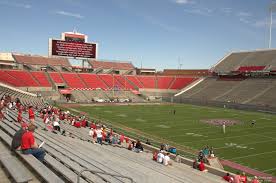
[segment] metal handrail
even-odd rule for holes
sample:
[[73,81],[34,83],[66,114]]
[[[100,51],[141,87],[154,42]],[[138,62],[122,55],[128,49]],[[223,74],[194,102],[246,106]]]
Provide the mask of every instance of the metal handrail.
[[87,171],[92,173],[96,173],[108,175],[115,177],[125,178],[130,180],[131,183],[134,183],[133,179],[130,177],[125,176],[117,174],[113,174],[105,172],[97,171],[88,169],[84,169],[82,170],[78,173],[77,182],[78,183],[80,183],[80,178],[83,172]]

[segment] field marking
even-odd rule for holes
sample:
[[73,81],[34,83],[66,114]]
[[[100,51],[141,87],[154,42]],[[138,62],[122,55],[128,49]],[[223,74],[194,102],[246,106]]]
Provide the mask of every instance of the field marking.
[[237,157],[230,159],[228,160],[234,160],[241,159],[249,157],[259,156],[260,155],[267,154],[276,153],[276,149],[275,151],[265,152],[261,153],[253,154],[250,155]]
[[263,172],[268,172],[274,170],[276,170],[276,168],[272,168],[272,169],[263,170]]
[[[276,139],[272,140],[262,141],[253,142],[255,143],[251,143],[239,144],[242,145],[248,145],[246,146],[260,143],[272,142],[276,141]],[[218,149],[231,148],[230,146],[225,146],[221,147],[215,148],[213,149]]]
[[168,129],[172,127],[169,126],[160,124],[161,125],[156,125],[156,127]]
[[226,137],[222,138],[223,137],[211,139],[197,140],[192,142],[190,141],[183,141],[186,143],[192,143],[204,141],[217,140],[223,140],[225,138],[236,138],[240,137],[249,136],[253,134],[248,134],[248,135],[234,136],[230,137]]
[[[138,118],[136,119],[135,120],[135,121],[142,122],[146,122],[146,120]],[[151,126],[151,128],[152,128],[152,127]]]
[[[228,131],[230,131],[229,133],[242,131],[246,130],[261,129],[269,127],[275,127],[276,129],[276,126],[268,126],[264,127],[252,127],[244,129],[233,129]],[[216,134],[219,132],[211,132],[207,133],[201,133],[206,136],[209,135],[210,137],[210,134]],[[187,135],[183,134],[180,134],[182,135],[178,135],[170,136],[171,137],[183,137]],[[226,134],[227,132],[227,127],[226,129]],[[269,138],[273,138],[271,137],[266,137]],[[250,133],[250,134],[254,135],[251,133]],[[191,128],[190,131],[192,130]],[[273,133],[275,132],[270,132]],[[255,134],[258,135],[260,134]],[[222,136],[221,138],[223,138]]]
[[116,116],[123,117],[127,117],[127,115],[125,114],[119,114]]

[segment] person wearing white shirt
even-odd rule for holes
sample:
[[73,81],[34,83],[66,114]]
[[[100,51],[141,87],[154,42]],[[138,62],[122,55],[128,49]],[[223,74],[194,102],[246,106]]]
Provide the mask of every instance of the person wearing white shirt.
[[97,143],[101,144],[102,146],[102,129],[99,127],[97,127],[96,132],[95,130],[97,137]]
[[162,163],[164,158],[164,154],[160,151],[157,156],[157,161],[158,163]]
[[164,157],[163,160],[163,165],[168,166],[166,165],[171,165],[169,154],[168,152]]

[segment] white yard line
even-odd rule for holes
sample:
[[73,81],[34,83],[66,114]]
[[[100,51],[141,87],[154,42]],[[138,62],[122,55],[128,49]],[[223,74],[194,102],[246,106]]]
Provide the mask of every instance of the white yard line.
[[[245,129],[232,129],[228,131],[232,132],[237,132],[246,130],[261,129],[265,128],[274,127],[276,128],[276,126],[267,126],[265,127],[254,127],[250,128],[252,127]],[[210,134],[217,134],[218,132],[202,133],[201,133],[197,131],[194,133],[198,133],[205,136],[210,136]],[[172,137],[182,137],[187,135],[183,134],[181,135],[169,136]],[[194,129],[184,129],[187,130],[191,131]],[[228,130],[227,128],[226,126],[226,134]],[[221,134],[222,132],[222,127],[221,129]],[[209,126],[208,128],[210,128]],[[203,129],[202,127],[201,129]],[[270,136],[269,138],[271,138]]]
[[[273,140],[259,141],[252,143],[243,144],[239,144],[240,146],[244,146],[256,144],[261,143],[272,142],[276,141],[276,139]],[[224,147],[213,148],[216,149],[220,149],[229,148],[233,148],[230,146],[222,146]]]
[[262,172],[268,172],[274,170],[276,170],[276,168],[272,168],[272,169],[263,170]]
[[189,143],[193,143],[197,142],[195,143],[202,141],[218,140],[221,140],[227,138],[237,138],[246,136],[250,136],[253,134],[249,134],[245,135],[235,136],[227,137],[223,137],[211,139],[197,140],[194,142],[195,141],[190,142],[192,141],[185,141]]
[[245,156],[241,156],[230,159],[228,160],[234,160],[241,159],[249,157],[259,156],[260,155],[267,154],[276,153],[276,151],[272,151],[270,152],[266,152],[254,154],[249,155]]

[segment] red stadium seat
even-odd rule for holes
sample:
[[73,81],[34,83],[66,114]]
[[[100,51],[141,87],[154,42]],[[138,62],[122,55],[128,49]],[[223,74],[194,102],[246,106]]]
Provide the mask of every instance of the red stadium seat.
[[86,88],[86,87],[80,78],[77,74],[78,73],[61,73],[61,74],[65,80],[67,84],[70,88]]
[[54,72],[49,72],[49,74],[52,79],[55,83],[60,84],[65,83],[61,76],[60,77],[60,73]]
[[158,89],[169,89],[170,86],[174,78],[173,77],[165,76],[158,76],[157,79],[157,85]]
[[106,89],[108,88],[106,84],[102,82],[96,74],[80,73],[79,75],[81,78],[86,84],[89,88],[95,88],[93,89],[97,88]]
[[48,80],[44,72],[31,72],[32,76],[39,82],[42,87],[51,87],[51,85]]
[[266,66],[243,66],[239,67],[238,71],[245,72],[256,71],[260,71],[264,70]]
[[142,82],[144,86],[144,88],[156,88],[155,85],[156,77],[154,76],[137,76],[138,80],[140,80],[141,84]]
[[178,77],[180,78],[176,78],[174,82],[170,88],[171,89],[181,89],[185,87],[196,80],[198,79],[196,78],[184,78]]
[[24,86],[31,87],[38,87],[40,86],[38,82],[36,82],[30,73],[26,71],[12,70],[6,70],[5,72],[17,79],[19,81],[24,83]]

